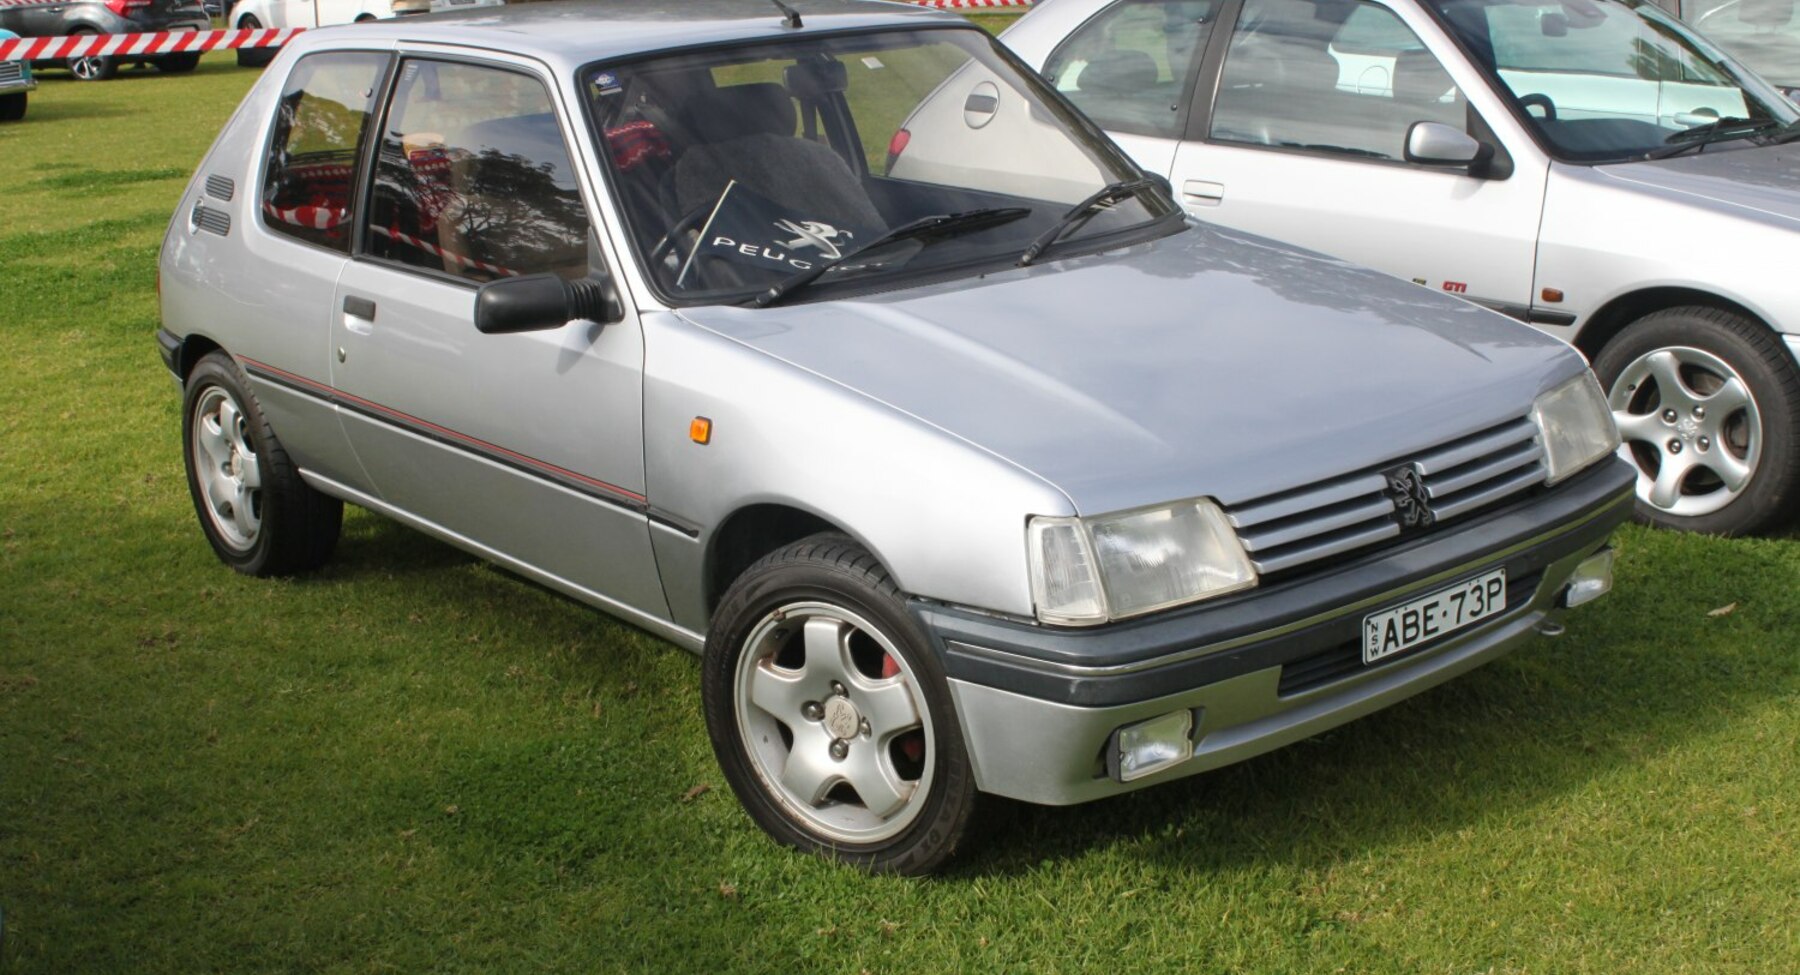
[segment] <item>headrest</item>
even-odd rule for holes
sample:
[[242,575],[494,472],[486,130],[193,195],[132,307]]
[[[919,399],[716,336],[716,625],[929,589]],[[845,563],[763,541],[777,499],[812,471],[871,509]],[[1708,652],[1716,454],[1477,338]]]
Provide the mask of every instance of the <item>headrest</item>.
[[1105,52],[1093,58],[1079,76],[1079,83],[1082,90],[1091,92],[1098,91],[1125,93],[1139,92],[1157,82],[1158,71],[1154,60],[1141,50],[1119,49]]
[[462,149],[478,156],[486,149],[494,149],[506,155],[520,155],[537,164],[552,160],[563,160],[569,157],[554,115],[550,113],[537,114],[485,120],[465,127],[450,144],[453,148]]
[[704,141],[716,143],[756,134],[793,135],[796,127],[796,108],[785,87],[779,83],[765,82],[721,87],[693,105],[687,113],[688,124],[695,134]]
[[1742,6],[1739,12],[1739,18],[1743,23],[1758,27],[1773,28],[1785,26],[1793,21],[1795,5],[1794,0],[1741,0]]
[[1454,85],[1454,81],[1436,58],[1428,50],[1409,50],[1399,54],[1395,60],[1392,83],[1395,97],[1417,103],[1439,101]]

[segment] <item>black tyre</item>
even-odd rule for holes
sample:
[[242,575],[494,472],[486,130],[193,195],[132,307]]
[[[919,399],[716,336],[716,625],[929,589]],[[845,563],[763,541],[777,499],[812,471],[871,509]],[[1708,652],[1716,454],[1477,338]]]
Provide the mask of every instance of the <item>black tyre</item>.
[[1639,467],[1637,513],[1641,520],[1669,528],[1724,535],[1754,534],[1789,522],[1800,490],[1800,371],[1777,334],[1745,316],[1720,309],[1694,306],[1669,309],[1650,314],[1629,326],[1602,349],[1593,366],[1609,398],[1629,458]]
[[969,829],[977,800],[972,771],[940,663],[885,570],[858,544],[843,535],[821,533],[780,549],[752,565],[730,586],[714,615],[703,659],[702,700],[712,743],[726,779],[757,825],[781,843],[879,872],[922,875],[940,866],[953,854]]
[[[101,81],[110,79],[116,75],[119,66],[117,58],[112,56],[87,56],[67,59],[66,65],[76,79],[84,81]],[[71,30],[71,36],[88,36],[97,33],[90,29]]]
[[253,576],[287,575],[317,567],[330,557],[341,531],[342,503],[306,485],[263,416],[241,368],[222,351],[204,356],[185,380],[183,420],[184,457],[190,491],[203,531],[220,559],[238,571]]
[[[238,48],[236,52],[237,64],[241,67],[263,68],[272,62],[278,50],[277,48]],[[260,22],[255,16],[247,15],[237,23],[237,29],[250,30],[262,29]]]
[[19,121],[25,117],[27,106],[27,93],[21,92],[10,95],[0,97],[0,121]]
[[151,62],[159,72],[173,74],[181,74],[193,72],[200,63],[200,53],[183,53],[164,56],[156,59]]

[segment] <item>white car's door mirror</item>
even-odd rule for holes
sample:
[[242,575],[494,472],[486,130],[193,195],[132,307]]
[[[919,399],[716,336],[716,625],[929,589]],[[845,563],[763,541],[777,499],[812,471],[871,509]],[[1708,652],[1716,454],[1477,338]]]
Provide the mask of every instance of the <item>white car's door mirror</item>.
[[477,330],[485,334],[501,334],[557,328],[577,319],[604,323],[616,322],[624,316],[618,290],[609,276],[597,274],[571,281],[549,273],[497,279],[482,285],[476,293],[474,320]]
[[1426,165],[1467,167],[1472,169],[1492,156],[1493,150],[1464,132],[1440,122],[1422,121],[1413,124],[1408,131],[1404,149],[1406,161]]

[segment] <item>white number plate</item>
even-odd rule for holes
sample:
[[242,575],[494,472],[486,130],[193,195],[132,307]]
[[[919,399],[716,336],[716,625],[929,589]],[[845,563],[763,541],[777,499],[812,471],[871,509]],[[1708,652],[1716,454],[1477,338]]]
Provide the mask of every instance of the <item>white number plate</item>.
[[1504,569],[1498,569],[1396,607],[1366,616],[1363,623],[1363,662],[1368,664],[1465,627],[1504,610],[1506,603],[1506,577]]

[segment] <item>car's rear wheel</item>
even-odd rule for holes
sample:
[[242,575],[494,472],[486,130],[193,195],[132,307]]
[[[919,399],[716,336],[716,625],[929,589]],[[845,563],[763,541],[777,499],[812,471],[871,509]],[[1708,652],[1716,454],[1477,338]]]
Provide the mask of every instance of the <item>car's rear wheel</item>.
[[183,53],[160,57],[151,62],[157,70],[163,73],[178,74],[188,73],[194,71],[200,62],[200,53]]
[[[68,59],[66,63],[68,68],[79,81],[98,81],[111,79],[118,71],[118,61],[115,57],[90,55]],[[70,31],[70,36],[93,36],[98,32],[85,28]]]
[[213,352],[200,359],[185,382],[183,435],[187,480],[202,529],[219,558],[236,570],[254,576],[284,575],[314,568],[329,559],[341,529],[342,503],[306,485],[265,419],[240,367],[224,352]]
[[973,774],[940,665],[887,573],[867,551],[846,536],[821,533],[790,545],[753,564],[725,593],[709,630],[703,664],[703,703],[712,743],[727,780],[757,825],[784,844],[881,872],[919,875],[947,861],[968,830],[977,800]]
[[[241,67],[265,67],[273,60],[278,49],[274,48],[238,48],[236,52],[237,63]],[[244,30],[260,30],[263,26],[255,15],[246,15],[237,22],[237,28]]]
[[10,95],[0,97],[0,121],[19,121],[25,117],[27,108],[27,93],[20,92]]
[[1721,309],[1685,306],[1653,313],[1632,324],[1605,346],[1593,366],[1607,392],[1622,439],[1621,453],[1637,467],[1638,516],[1643,520],[1669,528],[1727,535],[1749,534],[1774,528],[1791,519],[1800,483],[1800,371],[1777,335],[1748,317]]

